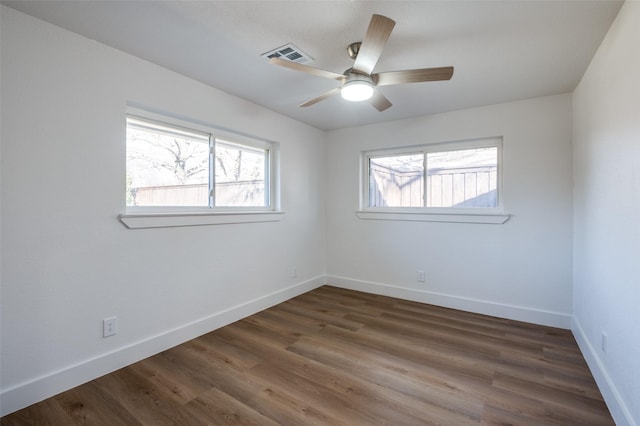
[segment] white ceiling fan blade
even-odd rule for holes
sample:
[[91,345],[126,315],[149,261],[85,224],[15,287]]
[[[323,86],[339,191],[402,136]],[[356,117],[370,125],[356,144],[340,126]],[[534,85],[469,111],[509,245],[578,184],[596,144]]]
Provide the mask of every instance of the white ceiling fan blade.
[[313,105],[334,95],[340,92],[340,87],[331,90],[317,97],[298,105],[300,107],[307,107]]
[[370,102],[377,110],[381,112],[392,106],[392,103],[383,95],[378,90],[374,90],[373,96],[370,100]]
[[353,71],[362,74],[371,75],[376,64],[395,25],[395,21],[381,15],[374,14],[370,22],[369,26],[359,50],[353,67]]
[[381,86],[419,82],[447,80],[451,79],[454,71],[454,67],[448,66],[450,67],[445,67],[418,69],[411,70],[384,72],[372,75],[373,80],[377,86]]
[[270,59],[270,63],[276,65],[294,70],[303,72],[314,75],[320,77],[332,79],[342,81],[346,78],[344,75],[316,68],[282,59],[275,57]]

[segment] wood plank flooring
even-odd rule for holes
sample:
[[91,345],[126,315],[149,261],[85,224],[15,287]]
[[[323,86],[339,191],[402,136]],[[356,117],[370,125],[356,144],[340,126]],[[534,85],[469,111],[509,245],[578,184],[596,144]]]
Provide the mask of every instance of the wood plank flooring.
[[325,286],[0,419],[1,425],[222,425],[231,424],[254,425],[588,425],[610,425],[614,423],[572,335],[569,331],[495,318],[418,303]]

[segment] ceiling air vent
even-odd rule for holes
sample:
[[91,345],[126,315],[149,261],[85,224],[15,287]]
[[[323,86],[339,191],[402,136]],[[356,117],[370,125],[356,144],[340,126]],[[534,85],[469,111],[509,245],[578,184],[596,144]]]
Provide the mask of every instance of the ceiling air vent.
[[276,57],[298,63],[304,64],[313,61],[313,58],[291,43],[285,45],[275,49],[262,54],[261,56],[267,59],[272,59],[270,58]]

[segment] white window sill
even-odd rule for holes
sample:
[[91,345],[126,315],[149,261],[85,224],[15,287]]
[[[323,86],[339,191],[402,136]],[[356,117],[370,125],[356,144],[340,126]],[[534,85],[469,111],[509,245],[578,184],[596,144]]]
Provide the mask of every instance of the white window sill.
[[356,211],[356,215],[361,219],[368,220],[416,221],[421,222],[439,222],[462,223],[489,224],[503,224],[509,220],[510,214],[500,214],[492,213],[488,214],[474,213],[435,213],[413,212],[366,211]]
[[229,212],[165,213],[153,213],[121,214],[118,218],[128,229],[155,228],[214,225],[248,223],[271,222],[280,221],[284,212],[278,211],[258,212],[254,211],[252,212]]

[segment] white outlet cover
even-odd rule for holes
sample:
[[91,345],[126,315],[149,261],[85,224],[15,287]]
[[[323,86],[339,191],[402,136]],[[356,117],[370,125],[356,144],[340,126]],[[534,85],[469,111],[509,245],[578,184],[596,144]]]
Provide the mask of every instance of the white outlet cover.
[[116,334],[117,332],[117,317],[111,317],[109,318],[105,318],[103,321],[103,336],[104,338],[112,336]]

